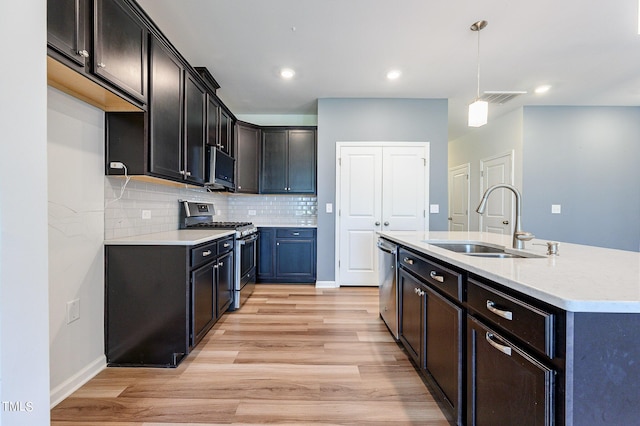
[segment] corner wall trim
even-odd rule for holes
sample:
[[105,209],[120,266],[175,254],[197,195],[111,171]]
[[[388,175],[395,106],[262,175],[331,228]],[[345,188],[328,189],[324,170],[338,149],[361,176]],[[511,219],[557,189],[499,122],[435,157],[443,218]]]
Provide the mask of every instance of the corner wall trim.
[[106,359],[105,355],[101,355],[78,372],[59,385],[54,389],[51,390],[50,394],[51,408],[53,408],[91,379],[106,368]]
[[316,281],[316,288],[337,288],[340,286],[338,285],[337,285],[335,281]]

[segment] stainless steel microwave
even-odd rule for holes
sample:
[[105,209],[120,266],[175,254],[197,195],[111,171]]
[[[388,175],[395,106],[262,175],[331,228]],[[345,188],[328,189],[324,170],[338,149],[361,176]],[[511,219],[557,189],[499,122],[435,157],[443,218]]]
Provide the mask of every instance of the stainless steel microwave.
[[224,188],[235,189],[234,179],[235,159],[217,148],[211,147],[207,147],[207,163],[206,161],[207,170],[206,174],[207,180],[206,185],[215,188]]

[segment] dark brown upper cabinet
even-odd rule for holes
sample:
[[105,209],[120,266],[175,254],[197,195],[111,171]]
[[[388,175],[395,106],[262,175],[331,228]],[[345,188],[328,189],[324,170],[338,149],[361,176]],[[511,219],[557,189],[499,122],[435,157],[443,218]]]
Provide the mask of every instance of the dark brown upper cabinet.
[[205,138],[206,102],[207,98],[205,89],[190,72],[186,72],[185,85],[185,109],[184,113],[185,121],[185,156],[183,166],[185,172],[184,179],[190,182],[201,184],[205,183]]
[[235,145],[234,149],[236,162],[236,192],[247,193],[259,193],[259,173],[260,151],[261,132],[260,127],[248,123],[238,122],[235,127]]
[[92,68],[94,73],[142,102],[146,104],[147,95],[148,31],[142,22],[125,3],[111,0],[94,0],[94,52],[92,60]]
[[88,21],[88,4],[86,0],[59,0],[53,1],[49,0],[47,10],[47,20],[48,46],[66,58],[74,64],[80,67],[85,67],[85,62],[89,55],[89,48],[86,44],[86,28]]
[[281,194],[302,193],[312,194],[316,192],[316,128],[296,128],[288,127],[268,128],[264,127],[262,131],[262,145],[260,187],[260,193],[277,193]]

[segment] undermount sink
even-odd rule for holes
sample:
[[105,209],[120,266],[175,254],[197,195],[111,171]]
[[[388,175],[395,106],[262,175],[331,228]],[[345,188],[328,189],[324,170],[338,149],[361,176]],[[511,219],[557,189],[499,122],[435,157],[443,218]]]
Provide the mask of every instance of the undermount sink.
[[426,242],[431,245],[452,251],[454,252],[476,257],[501,258],[544,258],[544,256],[523,252],[507,251],[502,248],[490,246],[478,243],[455,242],[431,242],[427,240]]

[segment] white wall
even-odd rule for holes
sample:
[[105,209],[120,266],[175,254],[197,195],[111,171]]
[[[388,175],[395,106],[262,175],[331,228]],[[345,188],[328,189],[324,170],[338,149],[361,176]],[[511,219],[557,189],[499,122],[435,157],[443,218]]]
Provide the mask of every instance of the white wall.
[[[55,405],[105,366],[104,347],[104,247],[104,112],[54,89],[48,88],[48,127],[47,131],[49,244],[49,306],[50,370],[51,402]],[[79,299],[80,319],[67,324],[67,302]]]
[[479,228],[479,221],[480,215],[476,213],[475,209],[481,198],[481,190],[480,161],[487,158],[512,151],[514,152],[514,180],[515,186],[524,192],[522,174],[523,168],[522,163],[523,141],[523,110],[520,108],[516,110],[498,118],[458,139],[449,142],[448,151],[448,168],[470,163],[470,206],[469,229],[476,232]]
[[0,49],[4,58],[0,88],[0,202],[0,402],[0,424],[5,425],[49,425],[49,384],[47,250],[47,169],[46,146],[46,1],[0,1]]

